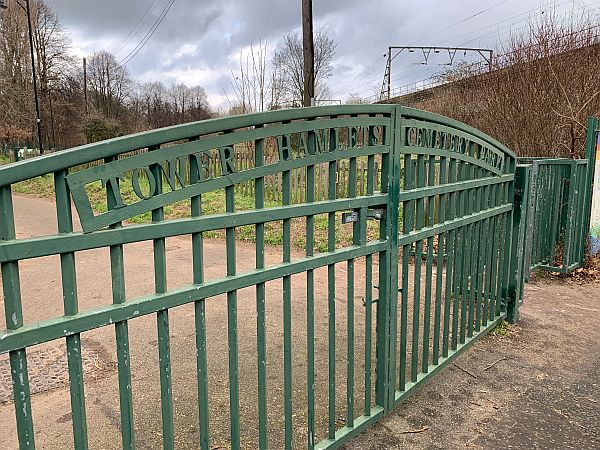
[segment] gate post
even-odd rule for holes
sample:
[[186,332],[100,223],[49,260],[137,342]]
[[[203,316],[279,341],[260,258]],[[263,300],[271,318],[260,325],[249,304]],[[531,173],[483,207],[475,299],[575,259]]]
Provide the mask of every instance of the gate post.
[[[596,204],[600,203],[600,199],[593,199],[594,195],[598,196],[600,194],[594,193],[594,186],[596,186],[594,179],[596,166],[600,160],[600,153],[597,149],[598,141],[598,133],[600,129],[600,118],[589,117],[587,122],[586,139],[586,151],[587,169],[584,198],[584,215],[582,239],[581,245],[585,253],[585,245],[589,235],[590,243],[590,252],[595,255],[594,250],[600,247],[600,235],[598,235],[597,226],[598,217],[595,218],[596,223],[592,223],[592,219],[593,209],[592,211],[593,201]],[[590,228],[595,225],[596,230]],[[600,177],[600,174],[595,175]],[[595,231],[595,236],[592,232]]]
[[380,232],[385,233],[387,244],[386,251],[379,254],[385,253],[385,265],[380,262],[379,273],[379,299],[377,305],[377,315],[376,370],[377,374],[375,387],[377,404],[383,407],[386,414],[394,408],[396,361],[397,306],[398,302],[398,230],[400,179],[400,154],[398,149],[401,144],[401,107],[396,107],[393,111],[389,139],[390,151],[382,160],[382,181],[381,190],[389,195]]
[[516,323],[518,319],[518,309],[523,300],[524,270],[524,266],[525,260],[524,256],[525,236],[527,225],[527,220],[530,190],[530,177],[531,165],[517,165],[515,176],[515,183],[513,203],[513,211],[511,253],[509,265],[509,276],[507,302],[507,320],[511,323]]

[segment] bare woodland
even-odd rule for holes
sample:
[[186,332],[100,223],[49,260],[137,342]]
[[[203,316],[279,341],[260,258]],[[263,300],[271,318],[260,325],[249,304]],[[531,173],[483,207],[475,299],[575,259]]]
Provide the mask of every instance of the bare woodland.
[[[106,51],[99,51],[87,57],[87,82],[88,101],[86,106],[84,97],[82,61],[73,56],[69,34],[54,11],[42,0],[30,0],[43,136],[46,148],[64,148],[138,131],[208,118],[212,116],[205,91],[201,86],[187,86],[183,84],[166,85],[161,82],[140,83],[133,79],[126,66],[120,63],[116,56]],[[0,144],[37,146],[31,64],[25,11],[15,2],[11,2],[9,7],[0,14],[0,112]]]

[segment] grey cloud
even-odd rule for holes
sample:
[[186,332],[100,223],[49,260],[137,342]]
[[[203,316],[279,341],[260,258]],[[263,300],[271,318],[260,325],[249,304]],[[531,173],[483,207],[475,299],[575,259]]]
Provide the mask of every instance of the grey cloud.
[[[483,32],[460,38],[464,34],[537,7],[540,0],[509,0],[474,19],[427,38],[431,34],[457,22],[474,13],[498,4],[499,1],[459,0],[314,0],[313,7],[316,28],[324,28],[338,45],[331,86],[341,96],[354,92],[370,96],[372,87],[381,84],[385,60],[382,56],[390,45],[435,44],[458,45],[470,40],[472,45],[493,46],[497,37],[492,33],[477,39]],[[228,89],[231,71],[236,69],[237,57],[241,49],[261,40],[275,48],[285,33],[300,30],[301,0],[176,0],[171,10],[150,40],[127,66],[133,75],[142,78],[164,71],[166,79],[175,73],[195,70],[204,74],[211,70],[212,76],[197,80],[214,96],[221,96],[223,89]],[[154,12],[154,18],[169,0],[80,0],[46,0],[57,12],[65,25],[86,40],[85,53],[101,49],[94,46],[109,39],[116,43],[124,39],[153,2],[158,6]],[[401,84],[429,76],[442,68],[440,59],[427,66],[420,65],[421,56],[404,54],[394,62],[395,83]],[[186,44],[195,46],[193,51],[177,56],[177,52]],[[129,50],[139,42],[144,33],[138,33],[132,40]],[[129,51],[123,51],[117,55],[122,59]]]

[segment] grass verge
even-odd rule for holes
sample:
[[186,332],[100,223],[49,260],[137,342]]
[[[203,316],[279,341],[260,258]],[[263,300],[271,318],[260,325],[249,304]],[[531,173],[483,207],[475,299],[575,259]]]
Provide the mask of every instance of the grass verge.
[[[55,195],[53,177],[50,173],[43,176],[24,181],[13,185],[14,192],[40,198],[53,199]],[[221,214],[225,213],[225,196],[224,189],[207,193],[202,195],[202,210],[205,215]],[[326,214],[316,215],[314,219],[315,251],[322,252],[327,251],[328,219]],[[99,181],[86,186],[86,190],[93,209],[96,213],[102,213],[107,211],[106,192]],[[190,200],[185,200],[164,206],[165,220],[179,219],[190,217]],[[291,225],[292,244],[303,249],[306,243],[306,218],[293,218]],[[281,245],[283,241],[282,221],[265,223],[265,244],[270,245]],[[341,225],[341,212],[336,214],[336,245],[352,245],[353,233],[352,224]],[[236,191],[235,200],[235,211],[245,211],[254,209],[255,200],[253,196]],[[255,242],[255,228],[252,224],[236,228],[237,238],[242,241]],[[131,187],[131,183],[126,180],[121,187],[122,198],[126,204],[134,203],[139,200]],[[151,222],[151,213],[147,212],[128,219],[129,223],[139,224]],[[368,234],[370,239],[377,237],[379,232],[378,226],[380,222],[368,221]],[[203,233],[206,238],[225,238],[225,230],[216,230]],[[279,203],[265,199],[265,208],[276,207]],[[143,191],[147,192],[148,188],[147,181],[140,178],[140,183]]]

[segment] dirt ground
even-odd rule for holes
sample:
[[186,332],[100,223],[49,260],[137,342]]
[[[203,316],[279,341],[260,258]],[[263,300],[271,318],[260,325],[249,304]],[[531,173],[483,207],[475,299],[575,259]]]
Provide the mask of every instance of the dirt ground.
[[[600,284],[579,285],[545,280],[528,285],[519,323],[494,336],[486,336],[385,419],[347,444],[347,449],[404,448],[600,448],[600,329]],[[55,341],[28,349],[33,413],[38,448],[56,449],[72,447],[70,407],[65,375],[64,341]],[[107,327],[82,334],[90,448],[120,448],[120,424],[113,327]],[[161,448],[161,415],[155,316],[148,316],[129,321],[136,442],[137,448]],[[197,448],[197,396],[193,304],[170,310],[175,435],[177,448]],[[212,448],[228,448],[229,396],[227,361],[227,309],[224,295],[207,300],[207,320],[211,441]],[[238,311],[241,435],[244,448],[254,448],[257,442],[256,323],[254,288],[245,289],[238,292]],[[271,448],[282,448],[283,412],[281,281],[267,283],[267,371],[270,441]],[[62,297],[58,256],[21,262],[23,304],[25,323],[62,315]],[[292,277],[293,307],[294,447],[306,447],[306,340],[305,275]],[[317,439],[325,437],[327,420],[327,269],[315,271],[316,299],[316,411]],[[81,311],[110,303],[110,272],[108,250],[93,250],[77,254],[79,302]],[[339,424],[343,426],[346,384],[346,264],[336,265],[336,347]],[[133,298],[153,292],[151,243],[125,245],[127,296]],[[19,237],[53,233],[54,205],[48,201],[16,196],[15,209]],[[168,280],[171,288],[192,283],[190,238],[167,239]],[[0,357],[0,448],[17,448],[6,354]],[[205,243],[206,280],[223,277],[226,250],[223,241],[211,240]],[[360,260],[356,263],[355,342],[364,342],[364,262]],[[364,345],[356,345],[356,411],[362,411],[362,388],[364,381]],[[237,251],[240,271],[254,267],[255,250],[252,244],[238,244]],[[280,248],[266,250],[267,265],[281,261]],[[303,257],[298,250],[292,257]]]

